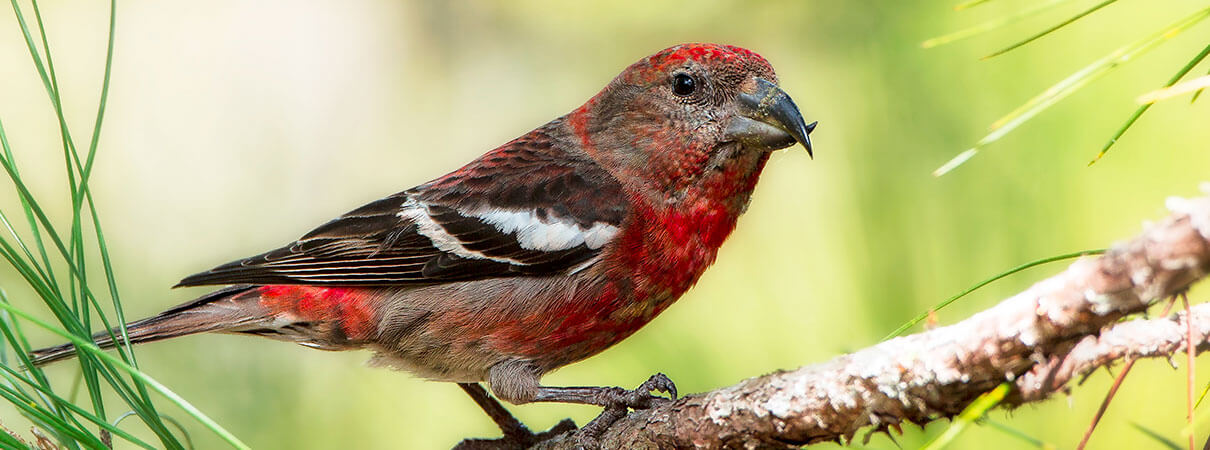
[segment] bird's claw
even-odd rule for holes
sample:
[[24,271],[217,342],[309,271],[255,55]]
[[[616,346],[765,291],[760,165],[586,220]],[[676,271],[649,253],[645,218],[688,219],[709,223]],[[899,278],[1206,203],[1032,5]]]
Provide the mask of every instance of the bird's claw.
[[639,387],[636,391],[654,392],[662,392],[668,394],[671,400],[675,401],[678,398],[677,389],[674,383],[663,373],[657,373],[651,377]]
[[[651,377],[637,388],[629,391],[619,389],[622,394],[619,403],[630,409],[639,410],[648,409],[664,402],[676,400],[677,396],[677,390],[675,385],[667,376],[662,373],[657,373]],[[668,394],[669,398],[652,395],[652,392],[658,392]]]
[[538,433],[534,433],[525,428],[524,432],[528,435],[518,433],[508,434],[504,437],[492,439],[464,439],[452,449],[457,450],[520,450],[529,448],[534,445],[572,430],[576,430],[576,424],[570,419],[564,419],[549,430]]
[[[656,373],[634,390],[627,390],[619,387],[609,388],[601,393],[606,397],[603,402],[606,407],[602,413],[576,432],[574,438],[577,442],[578,447],[591,449],[600,447],[598,437],[614,423],[624,417],[630,409],[639,410],[649,409],[666,402],[677,400],[677,390],[675,385],[664,373]],[[652,392],[659,392],[668,394],[670,398],[653,395]]]

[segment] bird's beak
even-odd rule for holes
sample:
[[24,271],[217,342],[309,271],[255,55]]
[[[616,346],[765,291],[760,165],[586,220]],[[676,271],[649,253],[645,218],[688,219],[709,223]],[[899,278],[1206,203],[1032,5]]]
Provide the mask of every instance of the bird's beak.
[[737,97],[738,113],[729,122],[725,131],[725,138],[729,141],[740,142],[750,147],[777,150],[791,146],[796,142],[801,143],[813,158],[812,147],[809,136],[818,123],[806,124],[799,110],[791,98],[776,85],[762,78],[756,78],[755,89],[751,92],[743,92]]

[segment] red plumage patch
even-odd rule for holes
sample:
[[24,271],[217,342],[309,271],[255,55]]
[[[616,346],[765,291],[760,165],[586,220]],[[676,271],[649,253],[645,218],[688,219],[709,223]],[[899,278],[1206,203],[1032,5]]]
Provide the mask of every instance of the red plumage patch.
[[370,338],[375,327],[374,312],[367,300],[371,298],[362,288],[301,286],[295,285],[270,285],[259,288],[261,305],[276,313],[295,316],[296,320],[312,322],[327,322],[338,327],[350,340],[361,340]]
[[654,71],[636,71],[642,74],[652,75],[664,72],[670,67],[684,63],[690,60],[700,62],[711,62],[715,64],[728,64],[758,67],[764,72],[772,73],[772,67],[763,57],[749,50],[735,46],[711,44],[686,44],[666,49],[642,61],[636,65],[648,64]]

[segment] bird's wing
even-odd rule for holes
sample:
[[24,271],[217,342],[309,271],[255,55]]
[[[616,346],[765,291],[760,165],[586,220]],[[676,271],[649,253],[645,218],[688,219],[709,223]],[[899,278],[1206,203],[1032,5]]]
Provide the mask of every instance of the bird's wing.
[[551,138],[537,131],[494,150],[457,171],[419,187],[365,205],[323,225],[283,248],[229,263],[184,279],[177,286],[239,284],[368,285],[407,285],[523,275],[552,275],[579,270],[594,262],[604,246],[616,236],[627,212],[622,189],[616,180],[587,157],[552,148]]

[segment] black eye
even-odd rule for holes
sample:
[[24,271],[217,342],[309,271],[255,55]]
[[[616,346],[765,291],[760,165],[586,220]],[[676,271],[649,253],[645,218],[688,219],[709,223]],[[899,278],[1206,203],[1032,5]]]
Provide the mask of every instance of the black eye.
[[679,96],[687,96],[693,93],[696,89],[696,84],[694,79],[690,76],[686,74],[675,74],[672,80],[672,89],[673,93]]

